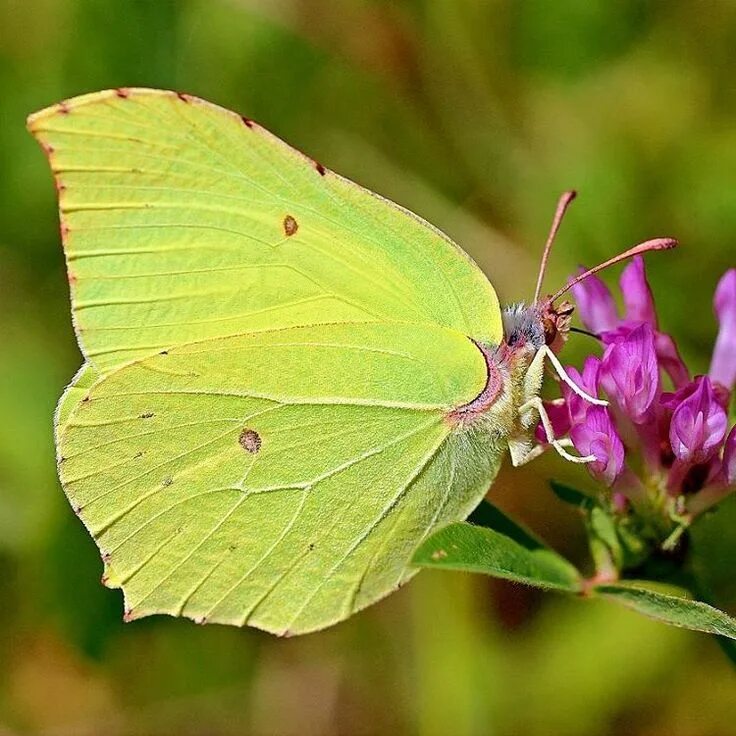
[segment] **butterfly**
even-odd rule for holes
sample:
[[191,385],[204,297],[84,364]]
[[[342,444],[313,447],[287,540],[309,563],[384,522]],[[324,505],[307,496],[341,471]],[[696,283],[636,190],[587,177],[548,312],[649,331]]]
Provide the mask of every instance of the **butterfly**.
[[[55,419],[58,471],[67,498],[101,549],[105,585],[123,589],[126,620],[157,613],[261,629],[281,635],[302,634],[332,625],[396,590],[416,573],[409,560],[417,545],[434,529],[467,517],[486,494],[507,451],[516,466],[537,455],[533,434],[541,417],[549,444],[570,460],[584,463],[555,438],[539,395],[545,362],[591,403],[603,403],[571,382],[555,354],[569,327],[571,305],[555,303],[569,287],[540,300],[541,281],[552,241],[573,192],[560,199],[532,304],[501,309],[494,288],[473,261],[445,235],[414,214],[336,174],[291,147],[249,119],[184,93],[133,88],[104,91],[71,99],[30,116],[27,126],[46,152],[56,181],[75,332],[85,362],[60,400]],[[644,243],[619,257],[673,244],[662,239]]]

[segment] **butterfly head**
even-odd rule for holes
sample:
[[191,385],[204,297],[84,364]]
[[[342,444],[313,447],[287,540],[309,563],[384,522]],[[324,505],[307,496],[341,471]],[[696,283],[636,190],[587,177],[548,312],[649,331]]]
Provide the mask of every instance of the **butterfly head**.
[[511,350],[529,349],[534,353],[545,344],[558,353],[566,339],[570,330],[574,305],[566,300],[557,305],[546,302],[529,305],[522,303],[514,304],[505,308],[502,313],[504,332],[504,344]]

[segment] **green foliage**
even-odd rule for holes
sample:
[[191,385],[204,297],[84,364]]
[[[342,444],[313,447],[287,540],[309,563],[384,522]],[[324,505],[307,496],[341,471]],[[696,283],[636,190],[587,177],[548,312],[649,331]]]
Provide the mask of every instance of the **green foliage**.
[[[436,532],[421,544],[413,558],[414,564],[425,567],[481,573],[541,588],[608,599],[663,622],[679,627],[736,639],[736,620],[711,605],[656,590],[656,581],[610,580],[610,576],[618,577],[623,559],[617,532],[611,516],[586,495],[565,485],[554,483],[553,488],[558,497],[584,510],[592,555],[596,564],[597,575],[586,582],[571,563],[547,547],[529,532],[487,501],[473,513],[472,523],[453,523]],[[609,576],[609,582],[599,582],[605,576]]]
[[664,593],[644,587],[645,583],[634,581],[622,581],[624,582],[596,585],[591,589],[594,594],[607,598],[656,619],[672,625],[736,639],[736,620],[719,610],[702,602]]
[[475,521],[483,526],[463,522],[451,524],[435,533],[422,543],[414,555],[413,562],[420,566],[487,574],[542,588],[574,592],[581,591],[581,578],[575,567],[542,543],[498,509],[485,502],[482,511],[474,516]]

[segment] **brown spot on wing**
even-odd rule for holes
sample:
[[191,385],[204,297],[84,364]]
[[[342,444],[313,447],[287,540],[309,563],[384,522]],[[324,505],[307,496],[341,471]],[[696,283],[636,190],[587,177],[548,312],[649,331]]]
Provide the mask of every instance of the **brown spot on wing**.
[[180,92],[176,92],[176,96],[182,101],[186,103],[192,102],[190,96],[185,93]]
[[254,121],[244,116],[241,116],[241,119],[245,126],[251,129],[254,127]]
[[130,96],[130,92],[129,89],[125,88],[118,88],[114,91],[119,98],[126,99]]
[[325,176],[326,172],[325,167],[320,163],[315,161],[314,164],[317,171],[321,176]]
[[239,435],[239,443],[243,449],[252,454],[256,453],[260,450],[262,443],[260,435],[254,429],[244,428]]
[[293,236],[297,231],[299,227],[298,223],[295,218],[291,215],[286,215],[283,222],[283,228],[286,236]]

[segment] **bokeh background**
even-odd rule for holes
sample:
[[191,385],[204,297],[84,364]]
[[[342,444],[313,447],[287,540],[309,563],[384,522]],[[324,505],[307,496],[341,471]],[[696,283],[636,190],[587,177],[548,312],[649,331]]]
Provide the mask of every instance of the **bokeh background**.
[[[122,624],[120,594],[100,586],[101,562],[91,541],[67,505],[55,476],[51,418],[56,399],[80,362],[71,327],[52,182],[44,158],[23,127],[26,114],[70,95],[115,86],[147,85],[186,91],[241,111],[341,173],[406,205],[446,230],[478,260],[506,302],[531,296],[540,251],[558,193],[573,186],[581,193],[561,233],[548,280],[557,286],[578,263],[592,263],[649,236],[676,235],[683,248],[649,260],[664,327],[675,333],[692,364],[704,372],[716,329],[711,309],[712,292],[720,273],[736,264],[736,4],[728,0],[616,0],[0,0],[0,732],[54,734],[274,734],[561,735],[736,735],[736,679],[713,639],[657,624],[605,604],[583,603],[461,574],[425,572],[398,594],[331,631],[294,640],[277,640],[262,633],[161,618]],[[585,566],[585,544],[579,519],[553,499],[545,480],[553,476],[585,487],[585,471],[548,457],[526,469],[504,473],[490,495],[504,508],[515,512],[559,550]],[[736,515],[731,508],[708,521],[719,602],[735,611]],[[583,337],[570,344],[566,359],[576,361],[590,345]]]

